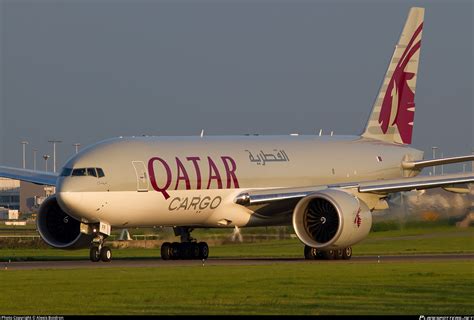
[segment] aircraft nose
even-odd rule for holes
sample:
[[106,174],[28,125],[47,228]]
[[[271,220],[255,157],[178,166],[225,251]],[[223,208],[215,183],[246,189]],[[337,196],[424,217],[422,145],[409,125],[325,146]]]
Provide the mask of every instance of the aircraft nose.
[[82,202],[82,198],[83,196],[82,192],[75,192],[61,191],[56,193],[56,197],[60,206],[63,210],[71,215],[76,217],[81,216],[80,214],[80,210]]

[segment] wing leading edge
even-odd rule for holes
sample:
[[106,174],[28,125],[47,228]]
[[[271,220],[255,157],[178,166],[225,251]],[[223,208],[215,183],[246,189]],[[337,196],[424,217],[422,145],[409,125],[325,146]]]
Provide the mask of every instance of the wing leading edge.
[[460,156],[447,158],[433,159],[429,160],[413,161],[403,161],[402,164],[402,168],[405,169],[420,170],[426,167],[457,163],[469,161],[474,161],[474,155],[469,155],[465,156]]
[[234,202],[244,206],[248,206],[266,204],[282,201],[288,201],[300,199],[312,193],[328,188],[332,188],[349,189],[358,193],[370,193],[382,197],[389,194],[402,191],[419,190],[441,187],[451,191],[455,191],[460,192],[460,190],[467,189],[466,185],[470,183],[474,183],[474,173],[467,174],[453,174],[441,176],[428,176],[409,178],[371,181],[355,183],[339,184],[301,188],[285,188],[263,189],[258,189],[246,191],[237,196]]
[[8,178],[18,180],[29,182],[41,185],[46,185],[55,186],[58,178],[58,174],[57,173],[37,171],[32,170],[15,168],[0,166],[0,177]]
[[450,189],[451,188],[459,188],[470,183],[474,183],[474,174],[470,173],[471,174],[455,174],[440,176],[417,177],[411,178],[375,181],[362,183],[358,186],[358,191],[362,193],[372,193],[385,195],[390,193],[397,192],[415,190],[421,190],[439,187]]

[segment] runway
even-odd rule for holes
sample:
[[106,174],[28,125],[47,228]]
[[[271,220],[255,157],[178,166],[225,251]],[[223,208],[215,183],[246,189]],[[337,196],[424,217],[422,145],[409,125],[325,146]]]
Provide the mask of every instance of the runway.
[[426,255],[409,255],[387,256],[356,256],[349,260],[334,260],[330,261],[320,260],[311,261],[300,258],[211,258],[205,261],[197,260],[180,260],[164,261],[159,258],[153,259],[115,259],[108,263],[100,262],[95,263],[87,260],[51,261],[4,262],[0,264],[1,268],[0,271],[9,270],[29,270],[52,269],[73,269],[96,268],[142,268],[149,267],[158,268],[191,266],[244,266],[282,264],[296,264],[300,263],[321,264],[336,263],[340,264],[359,263],[368,263],[423,262],[453,261],[460,260],[470,260],[474,261],[474,254],[428,254]]

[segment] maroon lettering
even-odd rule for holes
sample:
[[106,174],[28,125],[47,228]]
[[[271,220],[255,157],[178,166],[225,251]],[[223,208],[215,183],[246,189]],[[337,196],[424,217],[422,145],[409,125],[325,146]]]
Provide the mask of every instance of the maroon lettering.
[[239,188],[239,185],[238,180],[235,174],[236,169],[236,165],[235,160],[228,156],[222,156],[221,158],[223,163],[225,167],[227,179],[227,188],[230,189],[231,187],[231,178],[235,188]]
[[208,182],[207,189],[210,189],[211,184],[212,180],[216,180],[217,181],[218,189],[222,189],[222,182],[221,177],[219,171],[217,167],[211,158],[208,155],[209,171],[209,178]]
[[199,190],[201,189],[201,174],[198,162],[200,159],[200,157],[186,157],[187,160],[192,162],[194,166],[196,174],[197,184],[196,189]]
[[[158,157],[154,157],[149,160],[148,164],[148,168],[150,179],[151,184],[154,190],[162,193],[166,200],[170,197],[167,191],[171,183],[172,179],[172,175],[171,170],[168,164],[162,159]],[[166,182],[164,186],[160,188],[157,184],[154,167],[154,161],[158,161],[162,164],[166,171]]]
[[[187,191],[192,189],[190,177],[185,166],[180,158],[175,157],[176,167],[176,177],[174,181],[173,177],[173,173],[167,161],[159,157],[153,157],[148,162],[148,171],[150,178],[151,185],[155,191],[162,193],[165,199],[171,198],[168,191],[172,182],[175,183],[174,191],[184,187],[179,184],[184,181],[184,186]],[[228,188],[239,188],[239,183],[236,172],[237,168],[236,160],[229,156],[221,156],[220,158],[225,169],[226,179],[226,186],[223,186],[223,177],[218,167],[212,158],[208,155],[207,159],[209,168],[208,173],[208,180],[207,189],[215,188],[219,189]],[[197,156],[190,156],[185,159],[192,163],[196,174],[196,191],[205,188],[202,181],[203,177],[200,168],[200,164],[201,158]],[[166,175],[165,179],[157,178],[155,170],[158,166],[157,161],[162,165]],[[181,202],[179,207],[174,207],[177,205],[173,199],[171,207],[175,209],[183,207]],[[192,201],[190,204],[191,207],[197,207],[196,201]],[[161,181],[165,180],[164,185],[159,186],[157,180]]]
[[187,172],[181,161],[180,161],[178,157],[175,157],[176,161],[177,169],[177,178],[175,188],[175,190],[178,190],[179,183],[183,180],[185,182],[186,190],[190,190],[191,189],[190,182]]

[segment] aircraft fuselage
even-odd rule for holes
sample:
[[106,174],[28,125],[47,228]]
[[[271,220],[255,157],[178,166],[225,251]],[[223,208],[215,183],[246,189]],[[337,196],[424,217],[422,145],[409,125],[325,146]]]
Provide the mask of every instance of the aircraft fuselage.
[[[403,159],[422,160],[422,152],[404,145],[392,144],[356,136],[339,137],[301,136],[242,136],[238,137],[131,137],[106,140],[85,149],[68,161],[63,169],[66,175],[58,179],[57,194],[61,207],[73,216],[85,222],[105,222],[114,227],[168,225],[205,226],[209,227],[262,225],[266,222],[250,218],[253,213],[250,209],[234,204],[235,197],[244,190],[263,188],[303,187],[402,177],[401,163]],[[105,175],[100,178],[97,173],[100,167]],[[285,223],[273,218],[272,224]],[[93,169],[89,175],[86,169]]]

